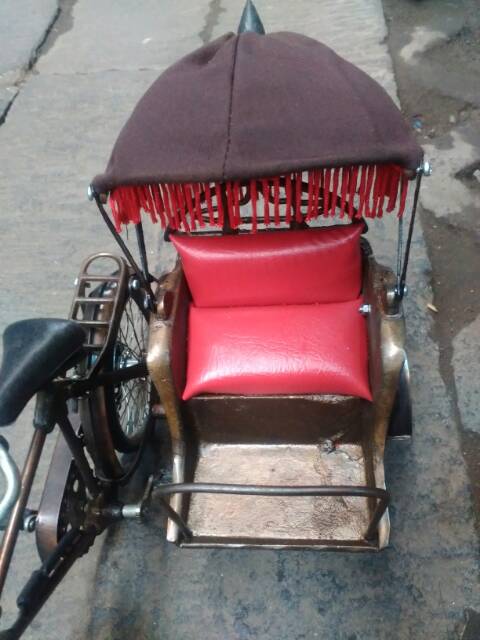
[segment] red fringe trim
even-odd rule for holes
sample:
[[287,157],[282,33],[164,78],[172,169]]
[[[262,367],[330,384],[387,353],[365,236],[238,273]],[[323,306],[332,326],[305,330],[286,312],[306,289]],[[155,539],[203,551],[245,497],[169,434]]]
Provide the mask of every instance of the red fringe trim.
[[302,189],[302,173],[296,173],[296,180],[295,203],[295,219],[297,223],[301,223],[302,221],[301,203]]
[[257,209],[257,202],[258,198],[257,189],[257,185],[255,180],[250,180],[250,194],[252,210],[252,231],[254,234],[257,230],[257,222],[258,218]]
[[[224,214],[222,198],[221,193],[221,189],[220,184],[216,183],[215,188],[217,207],[217,224],[222,227],[224,223]],[[200,205],[197,210],[197,211],[201,218],[201,210]]]
[[344,167],[342,170],[342,178],[341,195],[340,214],[340,218],[343,218],[345,213],[345,208],[347,200],[347,194],[349,189],[350,177],[350,170]]
[[237,228],[241,224],[240,205],[240,187],[239,182],[235,182],[233,187],[234,203],[234,211],[235,227],[233,228]]
[[285,185],[286,207],[286,222],[289,226],[291,224],[292,210],[292,179],[290,175],[285,176]]
[[211,197],[210,186],[209,182],[202,185],[208,213],[209,220],[209,224],[214,225],[214,213],[212,200]]
[[233,191],[232,186],[229,181],[226,185],[227,204],[228,208],[229,221],[230,227],[234,229],[236,228],[235,221],[235,212],[233,204]]
[[337,204],[338,189],[340,169],[335,167],[333,175],[333,182],[331,198],[331,202],[330,215],[335,216]]
[[[338,214],[342,219],[346,214],[350,217],[382,218],[384,214],[396,211],[399,218],[404,214],[409,181],[401,168],[395,165],[370,165],[320,169],[303,172],[309,180],[305,183],[300,172],[269,178],[250,180],[247,184],[236,181],[221,183],[154,184],[135,186],[123,186],[113,189],[108,199],[116,229],[120,231],[123,225],[140,222],[142,210],[149,215],[153,222],[159,222],[161,226],[190,231],[207,225],[223,227],[227,215],[231,228],[236,229],[242,224],[241,207],[245,193],[249,192],[251,211],[251,228],[254,233],[260,224],[279,226],[284,215],[286,224],[311,220],[321,215],[326,217]],[[263,211],[259,212],[258,203],[260,196],[263,200]]]
[[329,212],[330,204],[330,182],[331,170],[327,168],[324,172],[323,181],[323,215],[324,217],[328,216]]
[[321,174],[319,170],[314,170],[314,193],[313,195],[314,201],[312,209],[312,216],[317,218],[318,214],[318,204],[321,185]]
[[275,225],[277,226],[281,223],[280,212],[280,180],[277,176],[273,181],[274,197],[274,217]]
[[269,199],[270,195],[270,189],[268,180],[263,179],[262,181],[262,189],[264,205],[264,222],[267,227],[270,223]]
[[349,191],[348,210],[350,219],[353,219],[355,213],[353,203],[354,205],[354,197],[357,190],[357,186],[358,176],[360,170],[361,169],[357,166],[351,168],[351,174],[349,184]]

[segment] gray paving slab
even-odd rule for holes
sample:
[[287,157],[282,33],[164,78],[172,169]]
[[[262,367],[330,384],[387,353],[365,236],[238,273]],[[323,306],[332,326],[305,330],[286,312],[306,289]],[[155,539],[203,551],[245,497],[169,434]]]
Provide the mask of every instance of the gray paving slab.
[[23,70],[28,67],[38,48],[45,38],[46,33],[57,15],[59,4],[59,0],[37,0],[33,3],[29,0],[3,0],[0,4],[0,42],[2,43],[0,59],[0,84],[12,84],[16,81]]
[[452,362],[456,383],[459,410],[464,428],[480,434],[480,390],[478,382],[480,378],[480,363],[478,337],[480,333],[480,315],[474,321],[463,329],[455,338],[453,342],[453,351]]
[[154,69],[161,70],[203,43],[200,34],[208,8],[208,0],[189,2],[185,0],[143,0],[133,6],[129,0],[118,0],[114,3],[110,0],[80,0],[73,6],[72,19],[73,28],[58,37],[53,48],[39,61],[37,68],[40,73],[70,74],[75,73],[92,73],[115,69],[123,70]]
[[[387,31],[383,15],[381,0],[366,0],[362,2],[355,0],[321,0],[306,0],[281,4],[264,0],[259,0],[255,4],[267,31],[297,31],[317,39],[334,48],[338,53],[354,63],[380,82],[393,98],[397,98],[392,66],[386,43]],[[211,2],[212,14],[216,18],[212,31],[212,36],[216,37],[228,30],[236,30],[244,3],[243,0],[231,0],[227,2]]]
[[411,75],[426,88],[440,91],[441,94],[455,98],[460,101],[480,106],[480,72],[477,55],[473,47],[471,57],[463,62],[463,73],[459,73],[455,65],[461,52],[462,40],[468,45],[475,45],[476,36],[472,29],[480,23],[478,14],[472,19],[463,3],[441,2],[436,4],[435,11],[427,13],[428,23],[424,23],[425,18],[422,14],[422,8],[418,13],[418,23],[410,34],[402,34],[402,39],[408,39],[398,53],[409,66]]
[[0,123],[2,122],[18,91],[16,84],[21,80],[26,70],[35,58],[37,50],[55,19],[58,11],[58,0],[38,0],[33,4],[28,0],[3,0],[0,4],[0,41],[1,45],[0,64]]
[[452,131],[423,145],[426,155],[431,162],[434,170],[430,179],[425,181],[421,197],[422,205],[436,217],[442,218],[450,216],[460,225],[465,217],[473,222],[473,226],[480,232],[480,223],[475,224],[480,208],[480,184],[473,175],[473,171],[480,166],[480,135],[477,128],[471,124],[464,124],[453,127]]
[[9,109],[13,101],[18,93],[17,87],[13,86],[8,86],[6,87],[0,87],[0,124],[4,120]]
[[[130,524],[116,528],[74,570],[28,632],[26,638],[176,639],[197,638],[366,640],[382,638],[450,640],[458,637],[466,607],[479,610],[478,557],[468,485],[448,394],[438,372],[438,349],[431,337],[427,303],[431,301],[430,268],[420,226],[414,240],[410,297],[407,301],[409,350],[412,372],[417,436],[411,445],[390,443],[387,458],[387,482],[392,494],[392,547],[379,555],[364,556],[302,552],[182,551],[164,542],[160,519],[143,526]],[[3,218],[0,281],[0,329],[14,319],[35,315],[65,315],[78,265],[85,254],[114,247],[91,205],[85,201],[85,188],[92,175],[103,168],[119,128],[137,100],[164,66],[206,39],[236,27],[244,1],[150,2],[132,3],[80,0],[74,5],[72,28],[59,37],[23,87],[0,132],[0,208]],[[258,2],[258,7],[268,29],[291,28],[323,40],[374,75],[395,98],[395,83],[385,41],[386,31],[381,6],[377,0]],[[392,221],[375,227],[373,242],[377,255],[391,263],[395,229]],[[7,617],[12,612],[13,594],[32,555],[24,539],[17,555],[19,569],[8,583]],[[29,415],[8,432],[18,459],[25,451]],[[151,227],[150,248],[156,253],[158,236]]]
[[[87,255],[104,247],[113,248],[114,244],[93,205],[87,201],[86,189],[93,176],[105,166],[114,139],[139,97],[149,86],[157,74],[151,71],[121,72],[112,71],[100,74],[74,75],[63,78],[52,75],[34,75],[22,89],[5,123],[0,129],[0,195],[1,209],[8,226],[2,233],[11,240],[1,244],[2,262],[10,267],[0,273],[0,286],[3,292],[0,316],[2,324],[19,317],[35,314],[65,314],[72,285],[81,260]],[[9,304],[7,300],[15,300],[15,305]]]
[[[0,332],[9,322],[28,317],[65,317],[68,312],[75,278],[83,259],[92,253],[102,250],[116,251],[116,247],[93,205],[86,200],[86,188],[91,178],[105,163],[114,138],[136,101],[156,76],[156,71],[119,72],[63,77],[35,75],[23,86],[13,109],[0,129],[0,208],[3,228],[0,250]],[[59,599],[49,604],[39,623],[34,625],[25,637],[73,638],[78,626],[83,629],[82,606],[86,608],[92,587],[97,555],[95,551],[78,564],[69,579],[69,586]],[[38,564],[31,536],[21,536],[14,572],[10,576],[3,604],[5,613],[2,624],[10,619],[15,609],[14,596],[31,570]],[[1,430],[10,442],[13,455],[19,462],[24,458],[31,432],[31,405],[13,427]],[[31,502],[33,507],[39,497],[52,440],[44,458]],[[155,236],[149,240],[149,251],[155,254],[157,231],[150,226],[146,229]]]

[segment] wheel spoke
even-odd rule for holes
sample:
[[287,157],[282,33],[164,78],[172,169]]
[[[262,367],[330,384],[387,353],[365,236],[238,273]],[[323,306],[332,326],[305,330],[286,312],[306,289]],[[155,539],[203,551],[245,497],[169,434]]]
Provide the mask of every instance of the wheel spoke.
[[138,348],[140,352],[142,351],[142,347],[140,344],[135,327],[132,317],[132,308],[131,301],[129,301],[129,311],[127,311],[126,316],[127,323],[129,324],[135,340],[137,344]]

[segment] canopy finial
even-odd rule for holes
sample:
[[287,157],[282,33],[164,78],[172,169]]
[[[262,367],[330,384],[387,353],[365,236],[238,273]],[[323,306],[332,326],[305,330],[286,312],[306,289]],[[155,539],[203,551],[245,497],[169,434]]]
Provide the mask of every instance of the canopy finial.
[[252,32],[260,34],[265,34],[265,30],[256,8],[251,0],[247,0],[241,17],[238,29],[238,34],[248,32]]

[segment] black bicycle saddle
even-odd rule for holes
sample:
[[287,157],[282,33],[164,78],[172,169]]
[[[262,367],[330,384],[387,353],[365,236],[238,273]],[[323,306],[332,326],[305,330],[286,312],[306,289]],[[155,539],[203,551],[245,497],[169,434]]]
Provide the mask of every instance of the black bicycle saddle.
[[83,355],[82,346],[86,338],[84,329],[78,324],[70,320],[36,318],[17,322],[7,326],[3,336],[3,357],[0,369],[0,426],[5,426],[14,422],[25,406],[35,393],[42,389],[68,365],[73,366]]

